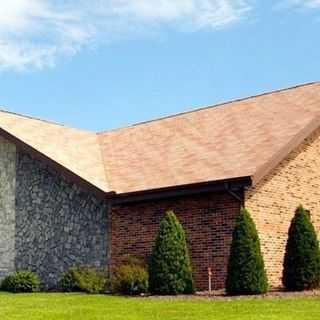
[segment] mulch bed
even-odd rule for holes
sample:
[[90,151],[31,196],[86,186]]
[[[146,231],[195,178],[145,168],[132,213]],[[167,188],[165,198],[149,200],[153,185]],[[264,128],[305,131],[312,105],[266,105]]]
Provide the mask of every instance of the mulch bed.
[[208,292],[199,292],[194,295],[189,295],[167,296],[145,296],[145,298],[169,299],[177,300],[178,299],[183,299],[188,300],[199,299],[214,300],[229,301],[245,299],[291,299],[304,298],[308,297],[313,298],[320,297],[320,290],[313,290],[309,291],[296,292],[276,291],[271,291],[264,295],[237,296],[227,296],[224,291],[214,291],[210,296]]

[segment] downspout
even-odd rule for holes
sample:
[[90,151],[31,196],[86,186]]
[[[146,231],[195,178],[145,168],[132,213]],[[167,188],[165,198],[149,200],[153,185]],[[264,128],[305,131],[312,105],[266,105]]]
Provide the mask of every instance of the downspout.
[[225,189],[228,193],[229,194],[235,199],[241,203],[241,207],[242,206],[244,205],[244,201],[243,197],[240,196],[236,193],[230,188],[230,184],[229,183],[225,183]]

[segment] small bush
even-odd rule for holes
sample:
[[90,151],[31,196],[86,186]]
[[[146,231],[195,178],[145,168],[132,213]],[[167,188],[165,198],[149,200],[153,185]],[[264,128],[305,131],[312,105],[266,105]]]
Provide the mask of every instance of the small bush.
[[38,276],[34,273],[30,271],[18,271],[8,276],[3,280],[2,285],[2,289],[5,291],[16,293],[29,293],[36,292],[40,291],[40,282]]
[[76,273],[77,275],[77,268],[75,267],[73,268],[71,268],[67,271],[63,273],[59,283],[60,288],[65,292],[75,292],[80,291],[80,287],[79,289]]
[[91,267],[72,267],[66,272],[61,276],[60,282],[60,288],[65,292],[83,292],[91,294],[97,294],[102,293],[106,291],[107,283],[107,276],[105,272]]
[[184,230],[176,216],[172,211],[168,211],[160,223],[159,230],[151,258],[149,267],[150,281],[150,289],[152,293],[164,295],[189,294],[194,293],[194,289],[191,263]]
[[296,213],[291,223],[284,261],[283,277],[282,281],[284,286],[287,290],[298,291],[317,288],[320,283],[320,251],[316,233],[311,221],[309,213],[301,206],[296,211]]
[[261,294],[266,293],[268,287],[267,278],[264,266],[264,263],[260,248],[260,243],[256,228],[254,223],[250,216],[249,212],[245,209],[241,209],[240,215],[238,216],[233,234],[232,242],[228,266],[228,273],[226,283],[226,290],[229,295],[242,295]]
[[148,273],[142,262],[136,258],[128,257],[128,259],[124,260],[124,264],[119,267],[113,272],[112,281],[113,292],[129,295],[137,295],[149,292],[148,291],[149,283],[149,278]]
[[146,265],[145,261],[133,255],[127,254],[128,255],[124,255],[121,260],[121,265],[139,266],[145,268],[146,268],[147,265]]

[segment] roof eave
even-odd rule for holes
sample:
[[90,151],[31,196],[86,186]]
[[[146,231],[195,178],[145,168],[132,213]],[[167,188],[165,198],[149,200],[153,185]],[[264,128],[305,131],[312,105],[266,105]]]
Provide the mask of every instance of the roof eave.
[[9,141],[14,144],[19,148],[29,153],[39,160],[43,161],[48,164],[52,168],[57,170],[69,180],[75,183],[81,187],[93,193],[100,199],[105,199],[106,195],[113,194],[115,193],[111,192],[107,192],[99,188],[90,182],[86,180],[54,160],[18,138],[10,133],[4,129],[0,127],[0,135]]
[[239,177],[227,179],[211,181],[166,187],[154,189],[137,191],[122,193],[111,193],[107,195],[107,199],[114,204],[128,203],[162,199],[165,198],[169,198],[197,194],[230,190],[232,191],[251,186],[252,184],[252,179],[248,175],[243,177]]

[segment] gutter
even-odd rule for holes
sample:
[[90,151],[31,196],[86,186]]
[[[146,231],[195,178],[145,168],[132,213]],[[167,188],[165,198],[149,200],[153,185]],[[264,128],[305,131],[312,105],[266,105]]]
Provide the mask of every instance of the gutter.
[[243,201],[242,197],[237,194],[237,192],[245,187],[248,187],[252,185],[252,179],[248,176],[236,178],[212,181],[200,183],[190,184],[147,190],[138,191],[118,194],[114,192],[106,194],[107,200],[114,204],[118,204],[131,203],[154,200],[159,200],[165,198],[170,198],[190,195],[206,193],[213,192],[226,191],[236,199],[241,202]]

